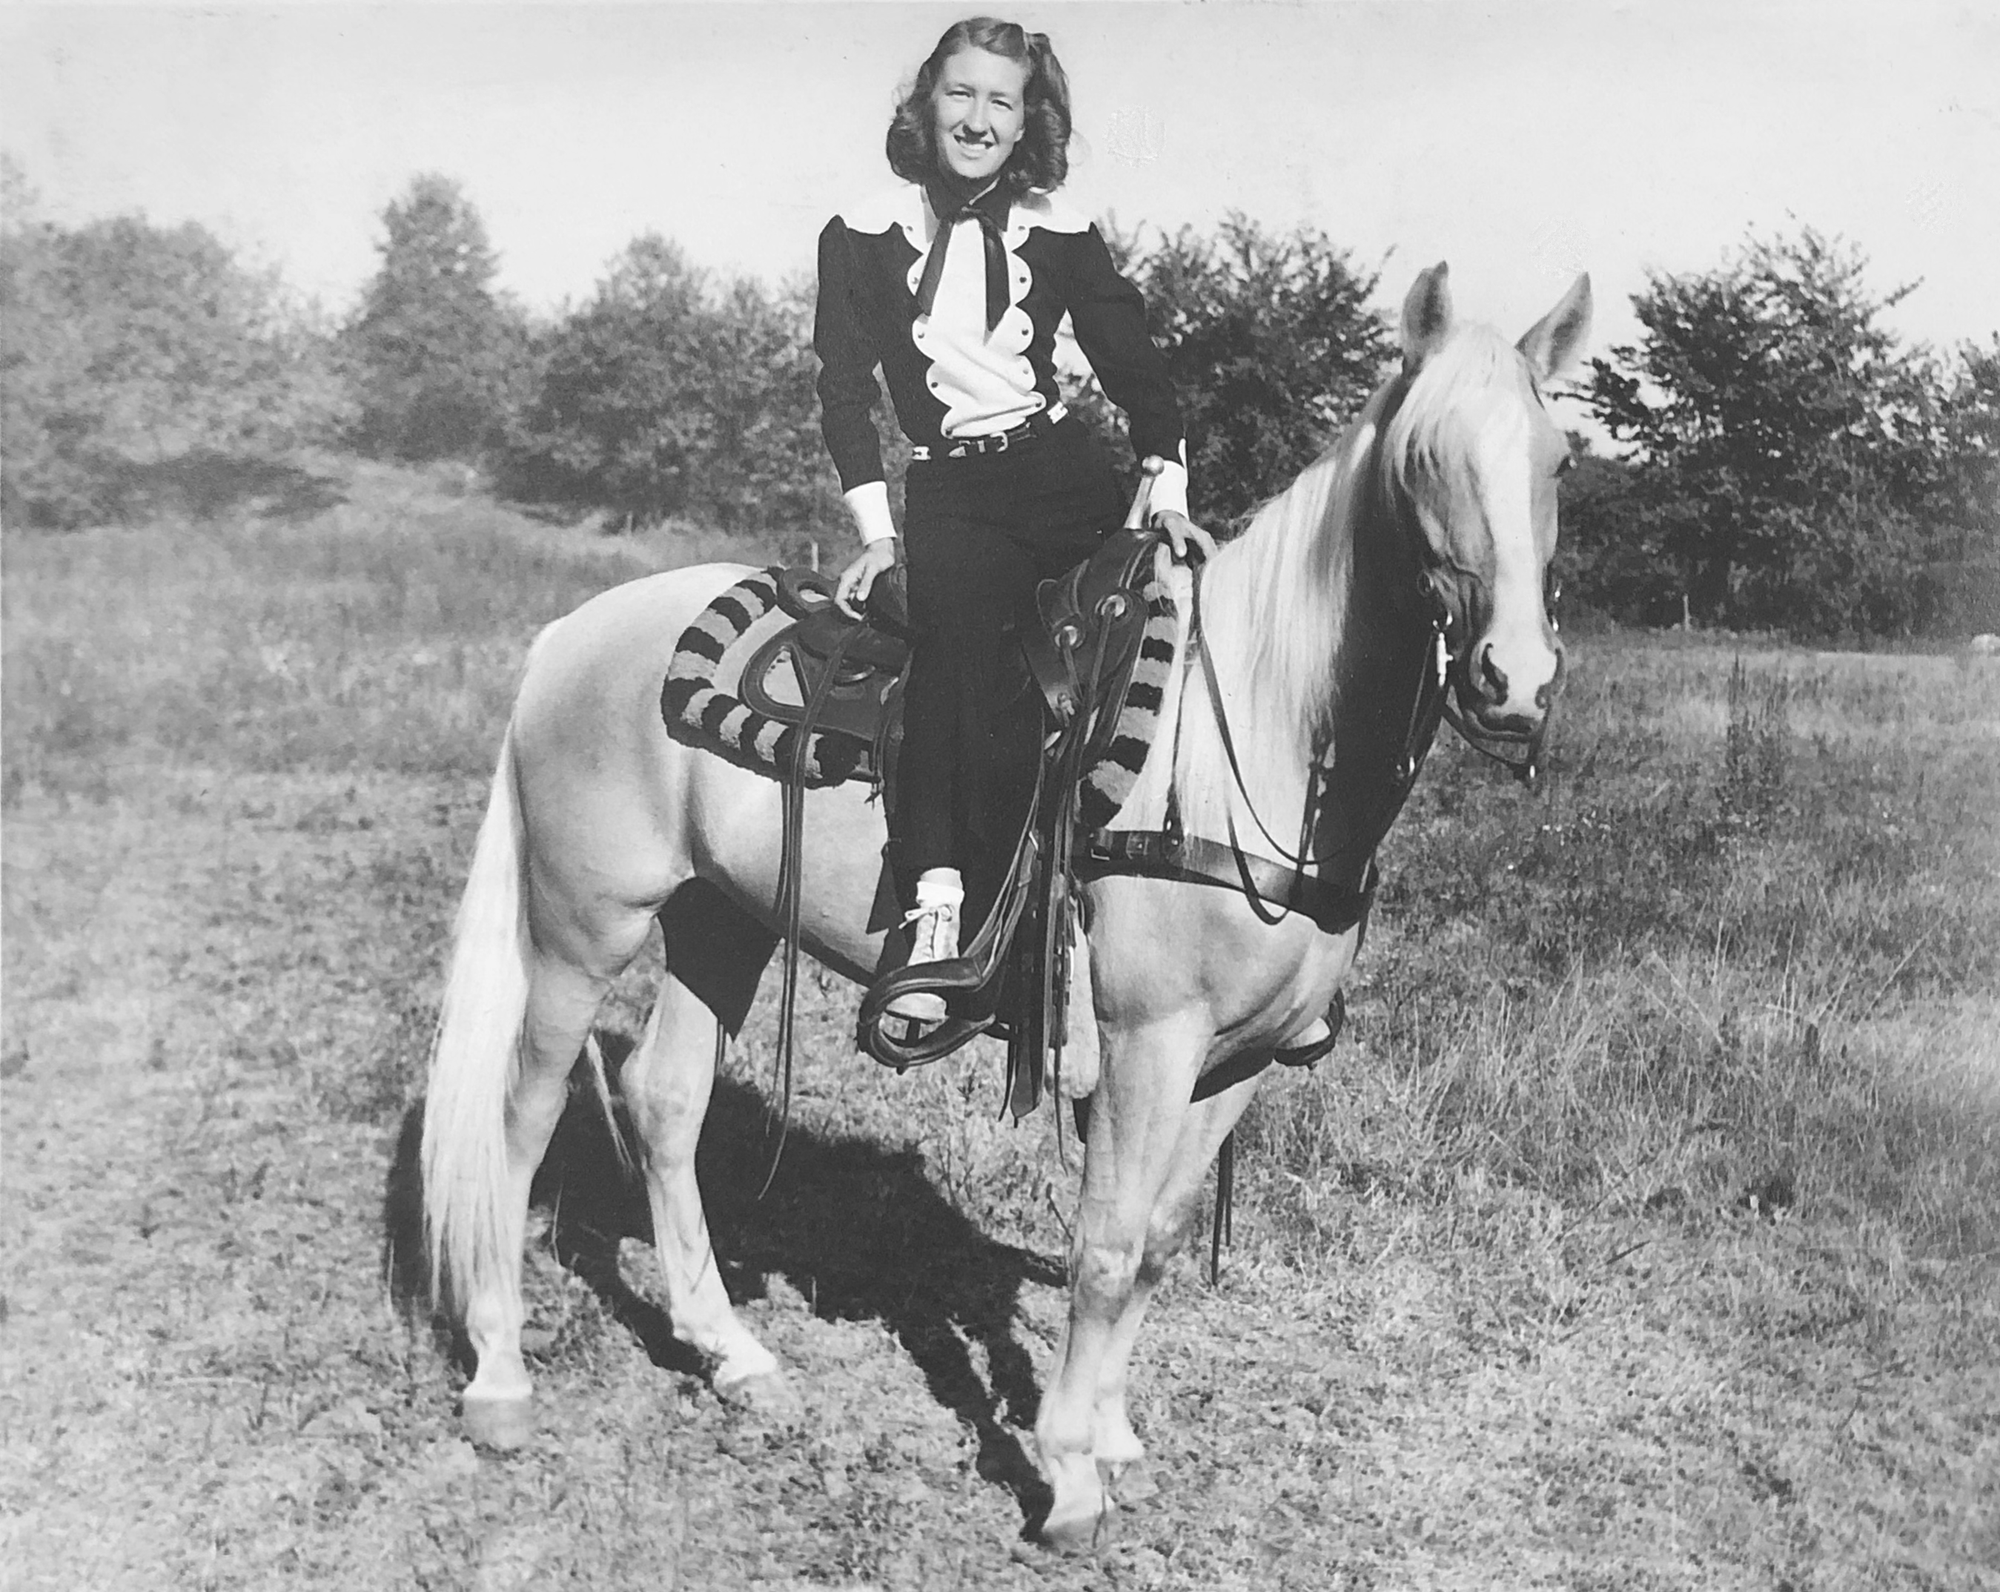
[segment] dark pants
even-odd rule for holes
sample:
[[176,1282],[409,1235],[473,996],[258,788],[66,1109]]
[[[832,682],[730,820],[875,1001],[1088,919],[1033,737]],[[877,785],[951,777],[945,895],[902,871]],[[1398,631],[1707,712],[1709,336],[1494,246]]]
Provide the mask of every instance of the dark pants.
[[914,880],[928,868],[958,867],[967,880],[966,922],[977,925],[990,905],[1031,802],[1041,737],[1041,700],[1019,656],[1014,627],[1033,615],[1036,586],[1090,556],[1099,538],[1122,522],[1122,494],[1108,462],[1081,423],[1071,417],[1027,445],[976,458],[912,463],[908,473],[904,533],[911,621],[917,634],[906,692],[895,833],[896,876],[907,901]]

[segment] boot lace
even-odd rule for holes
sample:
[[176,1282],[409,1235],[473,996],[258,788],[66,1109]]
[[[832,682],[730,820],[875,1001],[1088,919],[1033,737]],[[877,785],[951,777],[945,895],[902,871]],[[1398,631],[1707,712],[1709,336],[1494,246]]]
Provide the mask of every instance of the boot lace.
[[955,905],[943,904],[914,909],[906,914],[903,921],[906,927],[913,927],[911,954],[909,960],[911,964],[951,959],[958,955],[958,910]]

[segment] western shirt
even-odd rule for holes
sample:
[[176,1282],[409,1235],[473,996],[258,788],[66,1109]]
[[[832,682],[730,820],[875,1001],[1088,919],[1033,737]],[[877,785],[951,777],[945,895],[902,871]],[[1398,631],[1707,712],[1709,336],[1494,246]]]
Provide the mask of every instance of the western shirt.
[[879,395],[874,371],[884,374],[899,425],[912,443],[936,449],[952,440],[1008,431],[1062,401],[1054,355],[1058,328],[1067,313],[1078,345],[1109,398],[1126,412],[1135,452],[1173,461],[1154,489],[1153,507],[1185,510],[1183,427],[1165,361],[1148,334],[1143,296],[1117,270],[1099,229],[1059,196],[1032,191],[1011,204],[1004,232],[1009,303],[988,332],[984,253],[976,221],[955,222],[932,314],[917,314],[917,288],[939,225],[921,185],[906,184],[830,219],[818,240],[819,289],[814,336],[824,439],[865,538],[883,533],[887,521],[881,443],[870,412]]

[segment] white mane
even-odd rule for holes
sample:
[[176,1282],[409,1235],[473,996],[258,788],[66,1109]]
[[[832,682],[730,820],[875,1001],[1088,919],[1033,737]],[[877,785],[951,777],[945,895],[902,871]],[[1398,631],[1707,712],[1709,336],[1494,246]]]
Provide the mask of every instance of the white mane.
[[[1346,641],[1356,533],[1382,477],[1406,491],[1421,480],[1458,486],[1473,468],[1470,440],[1496,402],[1518,400],[1527,376],[1519,354],[1498,332],[1472,325],[1458,330],[1407,383],[1385,383],[1335,442],[1285,490],[1257,510],[1245,532],[1218,552],[1202,579],[1202,616],[1235,746],[1267,836],[1261,836],[1234,787],[1199,668],[1187,671],[1184,634],[1176,666],[1186,686],[1165,702],[1152,756],[1115,822],[1119,828],[1154,828],[1162,821],[1170,778],[1187,832],[1223,839],[1232,819],[1244,846],[1259,851],[1296,846],[1307,766],[1330,734],[1343,680],[1337,662]],[[1176,594],[1185,614],[1189,597],[1186,573],[1177,571]]]

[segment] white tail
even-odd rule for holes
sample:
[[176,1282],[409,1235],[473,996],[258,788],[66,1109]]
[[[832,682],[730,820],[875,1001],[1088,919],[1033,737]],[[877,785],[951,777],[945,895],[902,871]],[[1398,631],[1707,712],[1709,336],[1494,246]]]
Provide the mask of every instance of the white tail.
[[516,1297],[524,1236],[520,1216],[509,1194],[506,1107],[520,1070],[519,1046],[530,986],[530,949],[522,875],[524,828],[518,796],[511,726],[503,742],[455,927],[449,970],[430,1059],[421,1154],[427,1248],[434,1299],[452,1301],[458,1309],[497,1282],[507,1298]]

